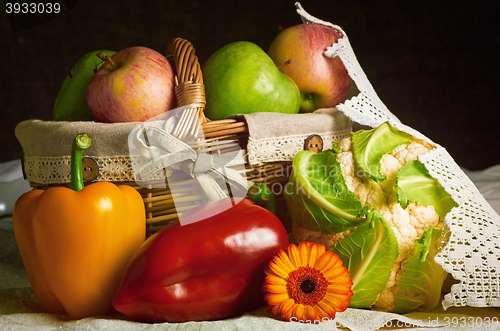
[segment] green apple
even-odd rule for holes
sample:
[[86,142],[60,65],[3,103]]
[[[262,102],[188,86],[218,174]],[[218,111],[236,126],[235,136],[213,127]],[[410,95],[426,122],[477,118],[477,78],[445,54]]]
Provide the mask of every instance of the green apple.
[[220,120],[236,114],[246,114],[258,112],[274,112],[294,114],[299,112],[301,99],[299,89],[292,79],[281,73],[270,57],[260,47],[253,43],[245,41],[238,41],[224,46],[211,55],[202,67],[202,71],[206,96],[205,116],[212,120]]
[[112,56],[117,52],[108,50],[97,50],[88,53],[81,57],[70,71],[63,82],[55,101],[53,109],[53,119],[59,121],[77,121],[94,120],[87,103],[87,87],[96,70],[101,66],[103,61],[96,55],[101,52]]

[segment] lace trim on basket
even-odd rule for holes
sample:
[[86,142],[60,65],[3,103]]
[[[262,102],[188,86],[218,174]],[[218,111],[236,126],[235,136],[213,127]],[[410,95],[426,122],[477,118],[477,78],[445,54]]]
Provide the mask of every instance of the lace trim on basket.
[[[295,154],[304,149],[304,143],[306,138],[312,134],[300,134],[281,137],[266,138],[256,140],[249,137],[247,147],[247,155],[249,164],[254,165],[262,163],[285,161],[293,161]],[[340,131],[319,133],[323,141],[323,149],[331,149],[334,142],[343,139],[351,132],[351,128]]]
[[[282,137],[268,138],[256,140],[249,138],[247,148],[247,154],[248,164],[252,166],[264,163],[286,161],[293,161],[295,154],[304,149],[304,145],[305,139],[311,134],[302,134]],[[28,181],[39,184],[58,184],[69,183],[71,180],[70,170],[71,156],[65,156],[49,157],[47,156],[26,156],[24,162],[24,170]],[[95,181],[126,182],[136,180],[133,169],[139,167],[140,158],[134,158],[133,163],[129,155],[120,155],[116,156],[90,157],[98,164],[99,171]],[[341,131],[319,133],[323,141],[323,149],[330,149],[335,141],[339,141],[345,137],[351,132],[351,127]],[[164,180],[159,177],[157,178],[148,178],[148,180]]]
[[[71,180],[70,170],[71,156],[66,156],[50,157],[34,156],[32,157],[26,157],[24,161],[24,172],[28,181],[39,184],[56,184],[69,183]],[[95,180],[100,181],[120,182],[135,181],[129,156],[107,156],[105,157],[90,157],[98,164],[99,172]]]

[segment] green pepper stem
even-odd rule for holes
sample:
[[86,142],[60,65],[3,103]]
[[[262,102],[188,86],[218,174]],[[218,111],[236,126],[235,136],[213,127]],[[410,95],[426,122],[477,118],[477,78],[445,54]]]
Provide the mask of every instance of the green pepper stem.
[[274,214],[276,214],[276,203],[275,198],[273,194],[269,188],[265,183],[254,183],[250,188],[248,192],[247,197],[249,199],[255,204],[265,208],[270,211]]
[[89,135],[85,133],[82,133],[77,135],[73,141],[72,145],[71,156],[71,187],[74,191],[78,191],[82,190],[84,186],[82,166],[82,157],[84,150],[88,148],[92,145],[92,141]]

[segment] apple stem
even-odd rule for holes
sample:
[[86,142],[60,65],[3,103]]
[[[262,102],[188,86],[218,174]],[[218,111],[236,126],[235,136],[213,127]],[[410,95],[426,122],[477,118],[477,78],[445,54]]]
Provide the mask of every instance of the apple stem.
[[103,61],[103,62],[107,62],[112,68],[114,70],[118,69],[117,68],[115,64],[109,55],[102,52],[100,52],[95,55]]
[[285,66],[290,64],[291,63],[291,59],[289,59],[277,67],[279,71],[280,69],[281,71],[281,68]]

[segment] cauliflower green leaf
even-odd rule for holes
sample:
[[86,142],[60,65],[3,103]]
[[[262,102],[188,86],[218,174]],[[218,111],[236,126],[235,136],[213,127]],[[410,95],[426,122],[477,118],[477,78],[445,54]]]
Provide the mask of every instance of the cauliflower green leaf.
[[367,222],[366,214],[367,210],[348,188],[345,182],[336,153],[332,150],[325,150],[319,153],[305,150],[296,154],[293,164],[289,182],[285,189],[284,194],[292,219],[311,231],[321,231],[326,234],[338,233],[363,224]]
[[338,255],[342,260],[344,265],[349,271],[349,275],[353,281],[352,289],[353,293],[350,303],[350,307],[357,308],[370,308],[376,302],[378,295],[386,286],[391,274],[391,270],[398,256],[398,242],[393,230],[384,218],[376,210],[371,210],[368,214],[369,223],[358,227],[348,236],[337,242],[332,251]]
[[360,169],[369,174],[370,178],[379,183],[387,178],[381,173],[381,160],[384,154],[392,153],[392,152],[397,146],[405,144],[407,145],[411,143],[412,139],[412,135],[399,130],[390,125],[388,122],[385,122],[374,129],[368,130],[360,130],[352,133],[353,151],[353,155],[356,162]]
[[420,161],[416,160],[407,163],[397,171],[397,175],[396,186],[398,203],[405,209],[408,205],[410,201],[425,206],[432,205],[441,219],[444,219],[445,215],[454,207],[458,206],[448,193],[444,189],[435,178],[433,178],[423,164]]
[[400,279],[398,283],[399,289],[395,297],[396,306],[393,312],[400,313],[404,313],[420,309],[425,310],[435,308],[439,302],[441,295],[441,288],[448,274],[434,260],[438,247],[437,243],[441,235],[442,230],[438,228],[427,228],[423,234],[422,237],[416,240],[414,253],[404,263]]

